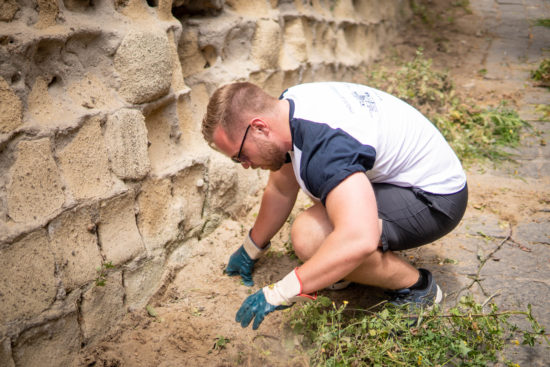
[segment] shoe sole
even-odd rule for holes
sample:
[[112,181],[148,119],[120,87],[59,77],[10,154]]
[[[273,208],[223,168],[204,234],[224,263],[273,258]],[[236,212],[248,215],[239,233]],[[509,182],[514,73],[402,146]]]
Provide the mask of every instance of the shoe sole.
[[348,287],[351,283],[350,281],[339,281],[325,288],[327,290],[335,291],[342,290]]

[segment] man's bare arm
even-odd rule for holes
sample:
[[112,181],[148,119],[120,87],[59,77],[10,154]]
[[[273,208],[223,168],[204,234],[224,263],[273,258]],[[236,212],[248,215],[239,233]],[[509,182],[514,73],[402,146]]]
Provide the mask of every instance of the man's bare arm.
[[333,232],[328,235],[317,252],[296,271],[302,283],[302,293],[310,293],[323,288],[345,277],[363,262],[367,256],[371,255],[377,249],[380,238],[379,222],[375,196],[372,186],[364,173],[358,172],[348,177],[329,193],[326,202],[327,212],[334,228]]
[[277,232],[281,228],[288,217],[295,203],[299,187],[294,175],[292,164],[285,164],[281,169],[270,173],[268,182],[263,194],[262,200],[259,212],[252,230],[251,235],[252,240],[259,246],[265,245]]

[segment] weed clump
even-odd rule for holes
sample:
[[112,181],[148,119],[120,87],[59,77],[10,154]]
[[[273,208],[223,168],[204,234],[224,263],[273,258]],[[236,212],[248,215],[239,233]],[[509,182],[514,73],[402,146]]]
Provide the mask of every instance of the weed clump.
[[505,101],[494,107],[479,107],[472,101],[463,98],[456,94],[453,83],[446,72],[433,70],[431,60],[424,58],[422,49],[418,49],[414,59],[404,64],[396,72],[391,73],[383,68],[371,71],[369,77],[371,86],[381,89],[402,99],[418,109],[434,123],[462,160],[471,161],[478,159],[504,160],[510,158],[510,154],[502,148],[516,146],[519,142],[521,129],[530,125],[520,118],[517,112],[509,107]]
[[[537,338],[544,337],[544,330],[533,317],[530,305],[526,311],[500,311],[495,304],[483,305],[476,303],[472,296],[463,296],[457,306],[445,312],[437,306],[430,311],[415,310],[415,319],[411,318],[411,314],[407,309],[386,305],[376,312],[369,310],[348,309],[346,300],[342,305],[338,306],[325,297],[321,297],[316,301],[295,309],[287,323],[292,331],[304,336],[304,342],[312,364],[316,366],[391,366],[395,365],[412,366],[434,366],[438,365],[483,366],[500,361],[510,366],[515,364],[499,355],[506,345],[526,345],[533,346]],[[522,315],[530,322],[532,330],[521,330],[509,321],[510,315]]]
[[542,60],[539,66],[536,70],[531,71],[531,78],[536,81],[540,82],[540,86],[546,87],[550,88],[550,59],[546,59]]

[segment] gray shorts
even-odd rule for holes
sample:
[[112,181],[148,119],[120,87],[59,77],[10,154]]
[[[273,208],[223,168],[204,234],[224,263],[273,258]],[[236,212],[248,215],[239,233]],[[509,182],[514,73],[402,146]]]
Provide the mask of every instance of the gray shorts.
[[459,192],[447,195],[432,194],[415,187],[406,188],[388,184],[383,184],[372,183],[377,201],[379,217],[383,220],[381,240],[383,252],[388,250],[395,251],[404,250],[430,243],[444,236],[457,226],[464,214],[468,199],[468,192],[467,185]]

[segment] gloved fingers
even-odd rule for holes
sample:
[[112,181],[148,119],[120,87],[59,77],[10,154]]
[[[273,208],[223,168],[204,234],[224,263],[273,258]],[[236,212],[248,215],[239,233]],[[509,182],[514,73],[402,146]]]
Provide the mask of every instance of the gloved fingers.
[[226,268],[224,272],[230,276],[240,275],[239,269],[235,267],[231,266],[231,264],[229,264]]
[[254,310],[253,310],[251,305],[244,303],[241,307],[237,313],[236,318],[236,322],[240,323],[243,328],[245,328],[249,325],[251,321],[254,316]]
[[254,282],[252,278],[252,273],[242,272],[240,273],[243,281],[243,283],[245,286],[249,286],[249,287],[254,285]]
[[258,312],[255,317],[252,328],[253,330],[257,330],[260,325],[263,321],[265,317],[266,313]]

